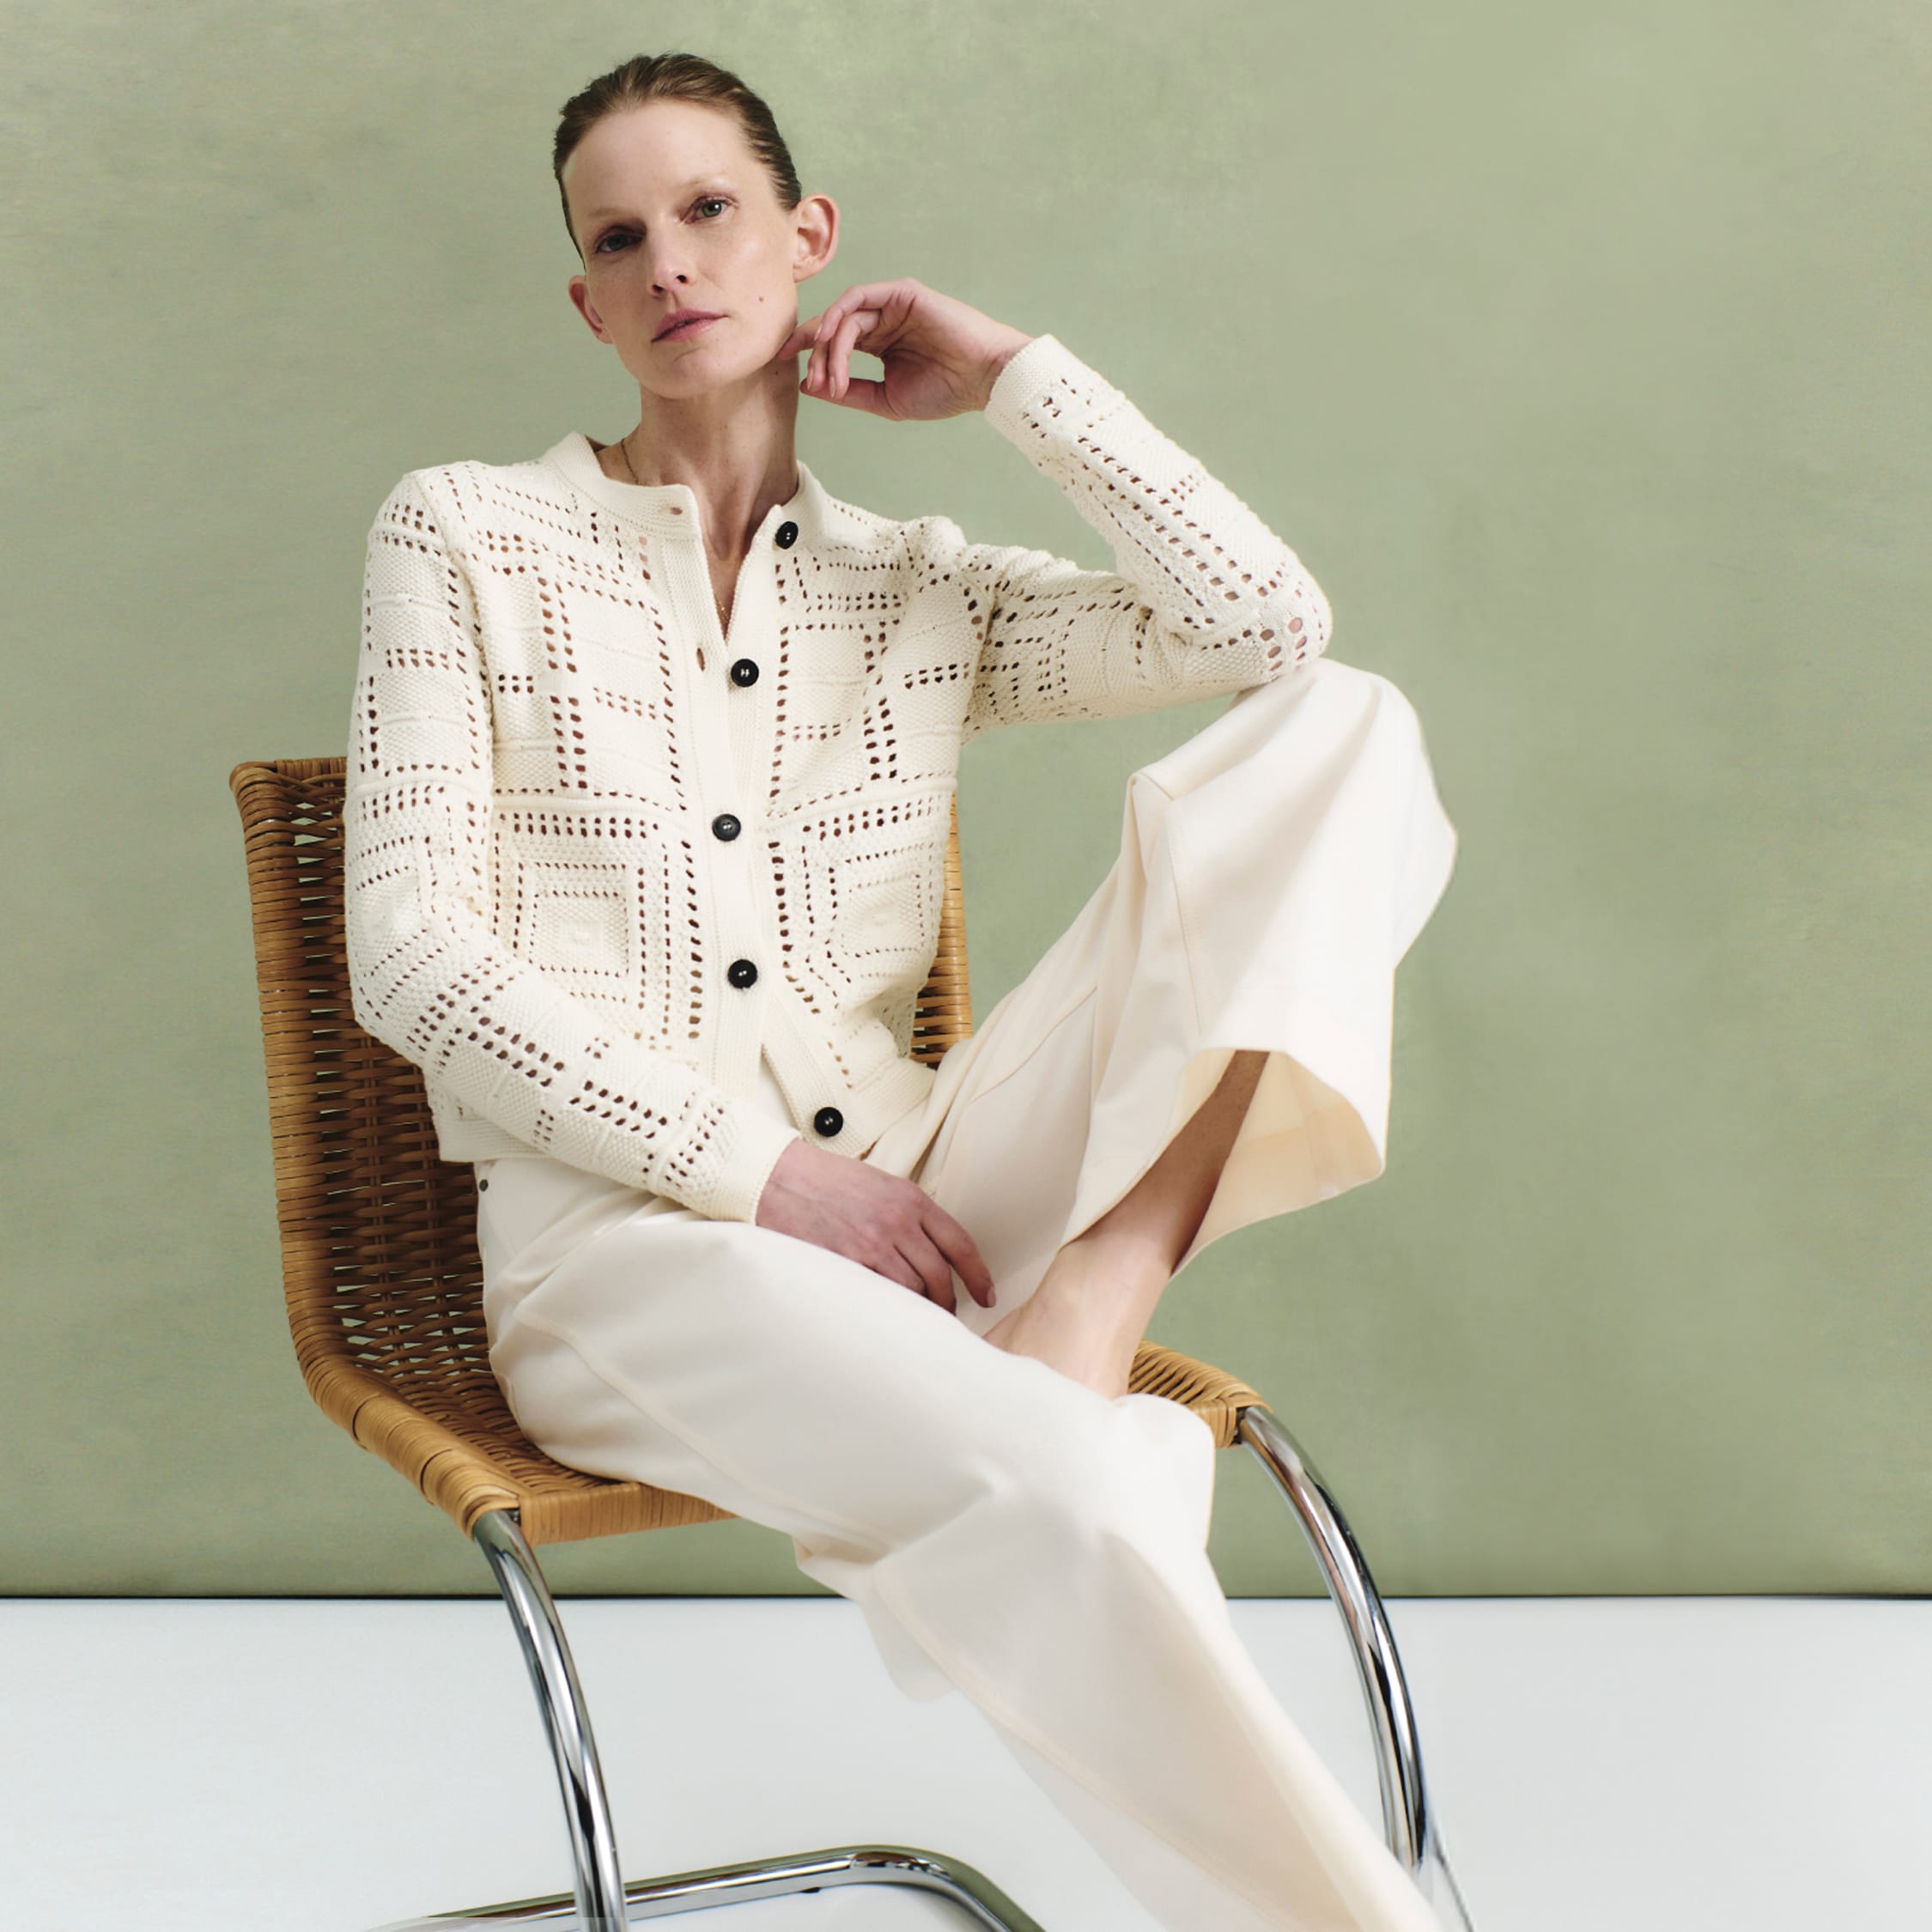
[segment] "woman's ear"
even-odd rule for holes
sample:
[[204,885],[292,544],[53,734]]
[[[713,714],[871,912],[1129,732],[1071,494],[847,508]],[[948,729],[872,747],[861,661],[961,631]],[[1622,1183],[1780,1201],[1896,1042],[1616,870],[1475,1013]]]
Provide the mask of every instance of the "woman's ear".
[[837,204],[829,195],[817,194],[805,197],[793,212],[795,244],[795,278],[803,281],[823,270],[835,257],[841,219]]
[[586,279],[581,273],[570,277],[568,292],[573,303],[598,339],[608,343],[612,340],[589,299]]

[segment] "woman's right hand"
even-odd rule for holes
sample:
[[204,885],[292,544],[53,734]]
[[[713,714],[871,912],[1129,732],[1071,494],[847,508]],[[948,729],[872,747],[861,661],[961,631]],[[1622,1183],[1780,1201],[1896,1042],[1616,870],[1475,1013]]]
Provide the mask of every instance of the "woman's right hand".
[[855,1261],[957,1314],[951,1275],[956,1268],[976,1302],[988,1308],[996,1301],[991,1273],[968,1230],[916,1184],[848,1156],[815,1146],[801,1139],[785,1150],[769,1176],[758,1200],[754,1224],[795,1236]]

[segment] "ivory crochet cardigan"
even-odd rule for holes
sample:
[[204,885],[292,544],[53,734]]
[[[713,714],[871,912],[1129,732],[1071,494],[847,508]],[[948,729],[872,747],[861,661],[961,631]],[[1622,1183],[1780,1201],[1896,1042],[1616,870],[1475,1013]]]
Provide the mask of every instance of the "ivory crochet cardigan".
[[[797,1138],[856,1157],[926,1094],[937,1069],[909,1056],[914,1009],[937,950],[952,793],[963,743],[1017,720],[1113,718],[1239,690],[1297,672],[1327,645],[1329,607],[1291,549],[1054,335],[1037,335],[1006,361],[983,414],[1110,544],[1119,573],[1092,572],[1040,550],[972,544],[943,515],[901,522],[830,496],[801,459],[794,495],[766,512],[738,575],[727,635],[720,636],[692,489],[613,482],[577,432],[530,462],[465,461],[410,471],[389,494],[370,528],[344,810],[346,922],[353,1012],[366,1030],[422,1068],[442,1158],[464,1162],[533,1151],[678,1200],[705,1217],[750,1222],[773,1165]],[[788,1128],[751,1097],[762,1053],[793,1111]]]

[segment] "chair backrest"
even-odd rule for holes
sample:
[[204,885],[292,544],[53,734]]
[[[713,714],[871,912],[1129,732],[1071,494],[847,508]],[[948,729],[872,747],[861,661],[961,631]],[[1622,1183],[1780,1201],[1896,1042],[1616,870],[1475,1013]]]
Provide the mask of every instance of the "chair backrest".
[[[490,1508],[516,1508],[525,1536],[534,1544],[726,1518],[732,1514],[697,1498],[592,1475],[556,1463],[529,1442],[511,1416],[489,1364],[471,1170],[441,1158],[420,1069],[363,1030],[353,1018],[344,939],[342,811],[346,759],[340,756],[240,763],[229,778],[244,829],[270,1104],[270,1127],[288,1314],[300,1365],[313,1400],[363,1446],[384,1456],[465,1531]],[[938,952],[914,1017],[912,1054],[932,1062],[972,1030],[955,799]]]

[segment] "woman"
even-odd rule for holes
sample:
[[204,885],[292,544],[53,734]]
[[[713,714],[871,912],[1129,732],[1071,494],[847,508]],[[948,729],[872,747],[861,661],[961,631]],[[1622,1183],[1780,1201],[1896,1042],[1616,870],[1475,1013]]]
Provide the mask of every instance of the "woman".
[[[1412,709],[1388,681],[1323,659],[1329,609],[1292,550],[1070,350],[911,280],[854,287],[805,324],[794,291],[834,258],[839,210],[803,193],[765,104],[712,63],[676,53],[624,63],[566,104],[553,161],[580,263],[570,298],[639,385],[639,424],[609,445],[572,432],[532,462],[445,465],[405,476],[372,528],[346,806],[348,932],[356,1018],[424,1069],[444,1157],[474,1163],[493,1366],[531,1438],[564,1463],[698,1496],[791,1534],[801,1571],[861,1605],[894,1680],[915,1698],[963,1688],[1029,1771],[1164,1923],[1188,1932],[1429,1927],[1423,1899],[1275,1701],[1235,1634],[1206,1549],[1213,1473],[1211,1435],[1185,1406],[1126,1390],[1133,1354],[1166,1282],[1212,1239],[1376,1177],[1384,1164],[1392,971],[1445,888],[1455,851]],[[1030,975],[935,1067],[910,1057],[913,1006],[933,959],[959,748],[1005,722],[1121,715],[1218,695],[1234,700],[1216,722],[1131,779],[1118,863]],[[944,516],[898,522],[831,497],[793,450],[799,393],[897,422],[983,412],[1111,543],[1119,574],[966,539]]]

